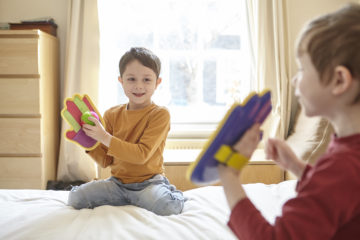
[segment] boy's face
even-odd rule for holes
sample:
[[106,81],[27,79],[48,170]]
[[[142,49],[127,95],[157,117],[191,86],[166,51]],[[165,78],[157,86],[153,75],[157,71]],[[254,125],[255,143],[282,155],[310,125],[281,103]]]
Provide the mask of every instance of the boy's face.
[[294,76],[293,80],[293,84],[295,88],[295,93],[307,116],[327,116],[332,105],[333,98],[331,98],[331,87],[320,84],[320,78],[318,72],[314,66],[308,53],[305,53],[297,58],[297,62],[299,69],[297,75]]
[[154,92],[157,87],[161,82],[161,78],[157,78],[153,70],[141,64],[138,60],[135,60],[129,63],[128,63],[122,76],[118,78],[123,87],[125,93],[129,100],[128,109],[131,110],[141,109],[151,104],[151,98]]

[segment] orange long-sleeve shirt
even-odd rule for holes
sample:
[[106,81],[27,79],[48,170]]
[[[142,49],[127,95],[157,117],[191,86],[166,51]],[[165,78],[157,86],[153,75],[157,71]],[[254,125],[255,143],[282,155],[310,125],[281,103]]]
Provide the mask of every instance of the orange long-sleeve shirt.
[[111,175],[117,178],[124,183],[130,183],[141,182],[150,178],[156,174],[163,174],[164,170],[163,165],[163,152],[167,135],[170,129],[170,114],[166,108],[152,104],[143,109],[137,110],[127,110],[127,104],[111,108],[105,112],[104,119],[106,127],[106,131],[110,133],[112,137],[109,147],[101,144],[96,148],[89,152],[90,156],[103,168],[110,166],[111,170]]

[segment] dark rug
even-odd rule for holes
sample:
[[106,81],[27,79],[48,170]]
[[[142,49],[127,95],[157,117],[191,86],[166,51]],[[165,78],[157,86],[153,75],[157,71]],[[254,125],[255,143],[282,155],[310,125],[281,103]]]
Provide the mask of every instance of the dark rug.
[[74,181],[70,182],[58,181],[49,180],[47,183],[47,185],[46,189],[49,190],[63,190],[70,191],[73,186],[78,186],[85,183],[84,181]]

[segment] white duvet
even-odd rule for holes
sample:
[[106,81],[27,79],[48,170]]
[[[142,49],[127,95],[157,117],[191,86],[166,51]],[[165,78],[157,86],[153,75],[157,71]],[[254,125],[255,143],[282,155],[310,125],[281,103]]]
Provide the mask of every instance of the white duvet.
[[[108,206],[103,206],[92,209],[75,210],[66,205],[68,191],[34,190],[0,190],[0,239],[82,239],[123,239],[127,240],[138,239],[167,239],[174,240],[179,239],[184,240],[197,239],[220,239],[230,240],[236,238],[227,226],[229,211],[222,187],[212,186],[190,190],[183,193],[189,198],[181,215],[163,216],[158,216],[151,212],[134,206],[122,206],[118,207]],[[276,216],[281,214],[281,207],[285,201],[294,196],[295,181],[291,180],[272,185],[256,184],[243,185],[249,197],[268,220],[273,223]]]

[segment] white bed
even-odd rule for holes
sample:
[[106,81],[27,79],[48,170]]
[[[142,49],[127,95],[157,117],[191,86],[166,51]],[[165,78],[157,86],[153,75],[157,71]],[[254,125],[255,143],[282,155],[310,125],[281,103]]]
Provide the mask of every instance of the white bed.
[[[223,239],[230,240],[236,238],[228,228],[226,224],[229,216],[229,211],[222,188],[218,186],[209,186],[183,192],[188,198],[183,211],[180,215],[174,215],[165,217],[156,215],[146,210],[133,206],[123,206],[119,207],[103,206],[92,209],[75,210],[66,205],[68,191],[37,190],[0,190],[0,239],[112,239],[169,239],[173,240],[178,239]],[[249,184],[245,185],[246,192],[267,219],[271,222],[281,213],[281,207],[285,201],[295,195],[295,180],[289,180],[276,184],[269,185],[259,184]]]

